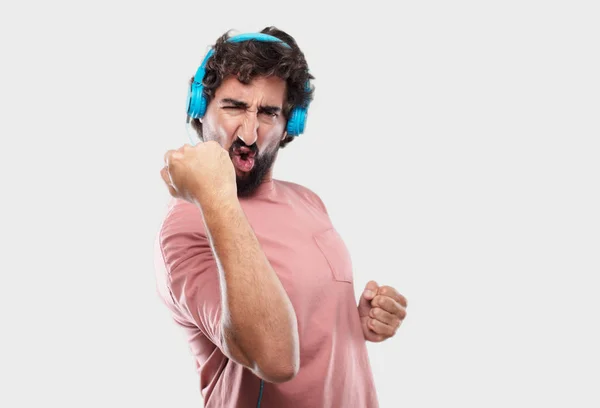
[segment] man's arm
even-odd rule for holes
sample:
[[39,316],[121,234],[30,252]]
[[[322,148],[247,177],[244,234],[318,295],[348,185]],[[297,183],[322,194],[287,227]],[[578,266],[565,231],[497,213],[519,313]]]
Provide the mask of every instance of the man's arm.
[[218,268],[220,280],[222,317],[221,321],[223,346],[234,360],[254,371],[258,376],[270,382],[283,382],[291,379],[296,375],[299,368],[299,345],[296,316],[291,303],[282,285],[263,252],[238,200],[202,202],[201,197],[197,197]]

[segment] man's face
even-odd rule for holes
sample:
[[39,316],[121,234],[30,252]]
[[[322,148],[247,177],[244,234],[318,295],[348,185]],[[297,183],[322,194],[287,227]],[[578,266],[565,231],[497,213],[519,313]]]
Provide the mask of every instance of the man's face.
[[279,77],[257,77],[248,85],[239,82],[236,77],[230,76],[225,79],[216,91],[215,96],[208,105],[206,113],[202,121],[204,141],[215,140],[225,149],[228,150],[235,169],[239,196],[248,196],[266,179],[271,178],[271,168],[276,158],[280,142],[285,135],[286,118],[281,114],[286,95],[286,82]]

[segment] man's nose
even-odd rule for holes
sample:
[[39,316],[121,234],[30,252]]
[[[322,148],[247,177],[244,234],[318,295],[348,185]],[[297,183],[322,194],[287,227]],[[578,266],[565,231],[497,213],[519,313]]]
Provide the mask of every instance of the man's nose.
[[238,132],[237,137],[244,141],[245,145],[251,146],[257,141],[258,133],[259,122],[255,112],[247,111],[243,121]]

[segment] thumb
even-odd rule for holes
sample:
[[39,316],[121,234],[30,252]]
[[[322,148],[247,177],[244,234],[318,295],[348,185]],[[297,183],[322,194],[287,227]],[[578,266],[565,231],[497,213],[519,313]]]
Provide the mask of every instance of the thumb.
[[366,286],[365,289],[361,295],[358,307],[359,311],[359,315],[362,317],[368,315],[371,308],[371,301],[376,295],[378,288],[378,284],[374,281],[369,281]]

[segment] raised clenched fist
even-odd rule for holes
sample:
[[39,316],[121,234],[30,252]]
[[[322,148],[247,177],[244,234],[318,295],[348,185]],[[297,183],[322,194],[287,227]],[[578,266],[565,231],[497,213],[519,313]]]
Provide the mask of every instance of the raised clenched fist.
[[227,151],[214,141],[210,141],[193,146],[186,144],[178,149],[167,151],[164,156],[165,165],[161,171],[162,178],[173,197],[180,198],[195,204],[211,203],[215,201],[237,199],[237,194],[235,170]]

